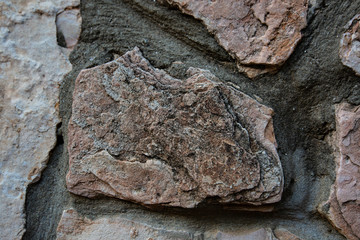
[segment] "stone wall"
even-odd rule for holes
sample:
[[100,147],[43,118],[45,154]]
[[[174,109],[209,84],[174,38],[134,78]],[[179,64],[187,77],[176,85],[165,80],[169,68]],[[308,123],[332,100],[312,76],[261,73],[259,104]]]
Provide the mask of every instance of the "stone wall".
[[[2,215],[0,219],[0,239],[20,239],[24,233],[25,217],[24,205],[26,197],[26,190],[29,184],[38,181],[46,165],[51,151],[56,146],[56,130],[61,121],[59,115],[59,86],[65,74],[71,70],[71,64],[68,59],[69,49],[58,46],[56,35],[56,14],[69,8],[74,8],[80,4],[75,0],[68,1],[0,1],[1,16],[0,21],[0,140],[0,196],[1,200],[0,211]],[[76,24],[72,24],[72,28],[77,28]]]
[[277,239],[360,239],[360,191],[359,160],[360,156],[359,17],[360,1],[310,0],[283,1],[273,0],[172,0],[4,1],[0,0],[0,209],[0,239]]

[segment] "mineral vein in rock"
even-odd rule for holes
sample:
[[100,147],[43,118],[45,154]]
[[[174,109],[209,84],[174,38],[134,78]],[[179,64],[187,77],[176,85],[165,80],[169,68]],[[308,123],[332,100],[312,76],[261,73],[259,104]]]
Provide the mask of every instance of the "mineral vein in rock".
[[235,88],[221,82],[209,71],[191,68],[188,71],[189,79],[181,80],[173,78],[161,70],[153,68],[137,48],[116,60],[94,68],[81,71],[77,79],[73,97],[72,117],[68,126],[70,167],[67,179],[68,189],[73,193],[89,197],[105,195],[145,204],[176,206],[190,208],[207,199],[213,199],[223,203],[234,202],[252,204],[272,203],[280,200],[283,182],[281,165],[276,151],[272,120],[273,110],[260,104]]
[[297,0],[293,1],[289,0],[217,0],[211,1],[205,0],[166,0],[171,4],[176,5],[183,12],[201,20],[205,24],[209,31],[213,33],[220,44],[226,50],[238,61],[239,70],[246,73],[250,78],[266,72],[271,72],[275,70],[285,62],[294,50],[301,37],[301,30],[306,27],[307,4],[307,0]]

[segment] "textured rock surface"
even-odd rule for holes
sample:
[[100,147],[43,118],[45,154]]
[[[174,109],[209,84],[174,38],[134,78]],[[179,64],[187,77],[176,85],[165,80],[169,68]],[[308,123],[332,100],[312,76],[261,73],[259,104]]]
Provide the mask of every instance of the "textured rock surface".
[[24,232],[24,206],[26,189],[29,184],[39,179],[41,171],[45,168],[49,153],[56,143],[56,126],[59,122],[58,109],[59,83],[67,72],[71,70],[71,66],[64,53],[66,50],[57,46],[55,21],[56,13],[67,7],[78,5],[78,1],[30,1],[0,1],[0,147],[0,211],[2,215],[0,219],[0,239],[21,239]]
[[192,239],[223,240],[277,240],[277,239],[269,228],[264,228],[236,231],[204,231],[206,232],[199,231],[191,232],[182,230],[157,228],[148,224],[138,222],[126,219],[118,215],[102,217],[92,220],[79,214],[75,209],[67,209],[63,213],[57,229],[57,240],[93,240],[102,239],[106,238],[107,240],[118,239],[145,239],[168,240],[178,239],[181,240]]
[[328,202],[322,206],[322,210],[326,215],[335,227],[349,239],[360,239],[360,155],[360,150],[359,146],[360,140],[360,106],[352,106],[346,103],[343,103],[337,106],[336,115],[336,120],[337,126],[335,143],[338,151],[338,155],[336,159],[337,163],[336,176],[336,180],[334,185]]
[[346,30],[342,37],[340,44],[340,48],[339,53],[341,60],[344,65],[349,67],[353,69],[359,77],[360,75],[360,28],[359,24],[360,18],[360,14],[358,14],[353,18],[349,22],[345,27]]
[[286,229],[284,228],[276,228],[274,231],[274,233],[275,237],[279,240],[303,240]]
[[[321,202],[328,199],[330,186],[335,182],[335,163],[332,149],[327,140],[335,130],[334,105],[342,101],[347,101],[355,105],[360,105],[360,92],[359,77],[350,69],[342,64],[339,57],[339,44],[346,24],[360,11],[360,1],[316,0],[309,0],[308,26],[303,31],[303,37],[293,53],[276,74],[265,74],[253,81],[237,71],[235,62],[217,42],[201,22],[192,17],[182,13],[177,8],[159,4],[159,1],[127,0],[85,0],[80,7],[83,20],[81,37],[70,58],[74,69],[66,77],[61,87],[60,113],[63,121],[62,127],[58,132],[63,134],[64,144],[60,138],[39,181],[29,186],[26,197],[27,228],[24,240],[56,239],[56,227],[63,211],[71,206],[83,216],[89,219],[107,218],[118,214],[122,217],[140,223],[144,223],[157,229],[178,229],[187,232],[207,232],[215,229],[227,234],[237,231],[247,231],[252,229],[282,227],[304,239],[325,240],[345,240],[344,236],[339,233],[325,219],[319,218],[313,208]],[[68,123],[71,113],[72,96],[76,78],[81,70],[100,65],[112,61],[114,54],[121,55],[139,45],[144,56],[153,66],[167,71],[170,75],[179,79],[186,79],[186,70],[190,67],[207,69],[216,75],[219,79],[236,84],[242,91],[275,110],[274,125],[279,153],[284,171],[284,191],[281,202],[274,204],[276,213],[254,213],[235,211],[232,205],[202,207],[195,209],[182,209],[164,208],[160,211],[148,210],[137,204],[112,198],[91,199],[68,193],[64,180],[68,169],[69,156],[66,147],[68,143]]]
[[166,0],[171,4],[178,6],[184,12],[200,19],[215,36],[220,44],[238,61],[238,66],[239,70],[246,73],[250,78],[266,72],[273,72],[286,61],[291,54],[301,38],[301,30],[306,27],[307,0],[284,1],[274,0],[258,0],[252,1],[240,0],[220,0],[216,1],[198,0]]
[[128,239],[154,239],[159,240],[182,239],[193,239],[194,235],[184,231],[173,231],[166,229],[158,229],[145,224],[132,221],[122,218],[119,216],[112,216],[100,218],[95,220],[91,220],[85,217],[80,216],[74,209],[68,209],[63,212],[62,216],[57,229],[57,240],[90,240],[105,239],[109,240]]
[[259,228],[261,229],[250,230],[239,232],[225,232],[219,231],[216,233],[206,232],[204,235],[204,239],[221,240],[278,240],[274,235],[271,229],[267,228]]
[[221,83],[208,71],[190,68],[187,73],[191,76],[184,81],[172,78],[163,71],[151,67],[147,60],[143,58],[139,50],[134,49],[115,61],[90,69],[82,71],[77,78],[74,93],[72,116],[69,126],[69,139],[68,148],[70,159],[70,170],[67,177],[67,185],[70,192],[89,197],[95,197],[101,194],[146,204],[154,204],[176,206],[191,208],[208,198],[217,197],[217,202],[233,202],[253,204],[273,203],[280,200],[282,191],[282,170],[275,146],[276,144],[272,123],[272,109],[265,107],[233,87]]

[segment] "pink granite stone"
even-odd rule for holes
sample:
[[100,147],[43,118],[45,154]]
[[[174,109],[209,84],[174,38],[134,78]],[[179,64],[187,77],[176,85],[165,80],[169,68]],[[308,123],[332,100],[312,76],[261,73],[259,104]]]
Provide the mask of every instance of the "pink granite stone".
[[221,82],[209,71],[191,68],[188,71],[189,78],[185,80],[174,79],[164,71],[152,67],[137,48],[116,60],[94,68],[83,70],[76,80],[73,98],[72,115],[68,128],[70,168],[67,178],[68,189],[73,193],[88,197],[104,195],[149,205],[159,205],[191,208],[206,200],[214,200],[218,203],[236,203],[258,205],[280,201],[283,184],[283,179],[281,166],[277,152],[272,122],[273,110],[263,105],[231,86]]
[[246,73],[251,78],[263,73],[276,71],[289,57],[302,37],[301,30],[306,27],[307,5],[307,0],[284,1],[276,0],[217,0],[213,1],[203,0],[167,0],[168,3],[175,5],[183,12],[201,20],[206,26],[210,32],[214,34],[220,45],[232,55],[238,62],[239,70]]
[[337,229],[350,240],[356,240],[360,239],[360,106],[353,106],[346,103],[341,103],[336,110],[336,122],[337,126],[335,143],[336,143],[337,152],[336,161],[337,165],[336,170],[336,180],[331,192],[329,200],[322,206],[322,210],[328,208],[328,210],[323,211],[326,216]]

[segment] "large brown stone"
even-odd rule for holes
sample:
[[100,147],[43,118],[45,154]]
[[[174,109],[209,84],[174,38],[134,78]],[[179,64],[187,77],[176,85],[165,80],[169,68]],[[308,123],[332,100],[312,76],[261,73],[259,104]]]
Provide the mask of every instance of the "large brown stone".
[[217,0],[213,1],[203,0],[166,0],[171,4],[178,6],[181,11],[203,21],[209,31],[213,33],[220,44],[226,50],[238,61],[239,70],[246,73],[250,77],[254,77],[260,74],[268,72],[273,72],[286,61],[294,50],[301,37],[301,30],[306,27],[307,4],[307,0],[297,0],[293,1],[289,0],[282,1],[278,0]]
[[360,155],[360,106],[352,106],[346,103],[341,103],[336,110],[336,122],[337,126],[335,144],[337,150],[336,163],[336,180],[331,192],[328,202],[322,205],[321,210],[337,229],[349,239],[354,240],[360,239]]
[[67,177],[67,186],[71,192],[88,197],[105,195],[145,204],[167,205],[191,208],[207,199],[223,203],[235,202],[257,205],[280,201],[283,184],[282,169],[277,152],[272,122],[273,110],[263,105],[229,85],[222,83],[209,71],[191,68],[188,71],[189,78],[183,81],[173,78],[161,70],[153,68],[147,60],[143,58],[139,49],[136,48],[116,60],[94,68],[81,71],[76,81],[73,98],[72,115],[68,130],[69,141],[68,146],[70,161],[70,170]]
[[346,26],[345,25],[346,30],[342,37],[340,44],[340,48],[339,53],[342,63],[346,66],[347,66],[351,68],[355,71],[356,75],[360,76],[360,29],[359,25],[360,19],[360,14],[358,14],[353,18],[352,18]]

